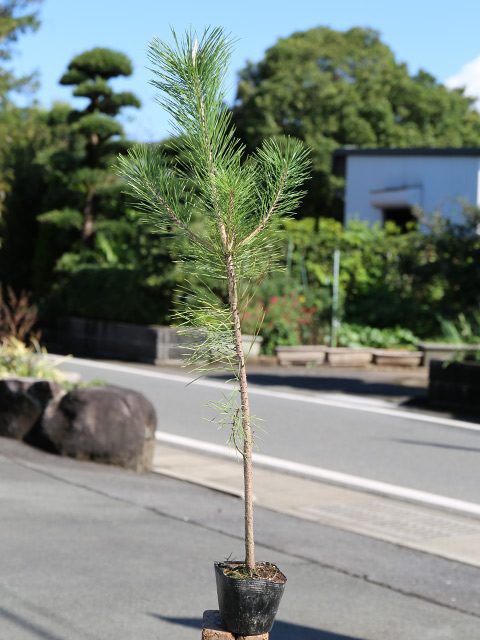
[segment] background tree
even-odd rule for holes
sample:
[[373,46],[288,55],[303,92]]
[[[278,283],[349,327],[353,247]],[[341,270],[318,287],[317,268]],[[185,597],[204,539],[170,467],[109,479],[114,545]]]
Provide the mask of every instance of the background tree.
[[14,71],[5,67],[5,63],[11,60],[13,53],[12,46],[18,39],[19,35],[31,30],[35,31],[38,27],[40,23],[38,19],[37,12],[27,12],[31,4],[40,2],[43,0],[4,0],[0,5],[0,59],[1,63],[0,70],[0,107],[5,107],[10,92],[19,90],[32,88],[32,84],[34,79],[34,74],[22,77],[16,77]]
[[[16,224],[19,229],[32,220],[32,216],[28,216],[20,202],[22,198],[20,191],[14,194],[15,186],[24,178],[29,162],[28,158],[34,156],[35,138],[41,136],[38,129],[39,121],[34,112],[28,109],[18,109],[10,100],[11,91],[31,90],[35,89],[34,74],[24,77],[17,77],[13,69],[9,67],[9,61],[13,58],[14,47],[20,35],[30,30],[35,31],[39,25],[37,13],[29,10],[32,4],[42,0],[6,0],[0,3],[0,278],[5,282],[10,282],[21,289],[26,278],[28,269],[21,262],[12,265],[10,273],[5,273],[5,266],[8,262],[6,253],[12,256],[16,255],[19,247],[12,229],[8,223]],[[32,176],[31,195],[35,199],[35,188],[38,183],[37,176]],[[25,252],[32,251],[32,244],[24,238]],[[33,220],[36,214],[34,205],[38,198],[24,206],[33,204]],[[24,188],[23,198],[28,198]]]
[[305,141],[312,149],[314,172],[308,195],[301,210],[303,215],[343,217],[343,205],[339,193],[343,180],[331,174],[331,155],[336,148],[348,145],[363,147],[455,147],[480,145],[480,115],[473,108],[474,100],[463,95],[463,89],[448,90],[422,69],[412,77],[404,63],[398,63],[389,47],[382,42],[378,32],[367,28],[354,28],[342,33],[326,27],[318,27],[280,40],[266,52],[265,58],[256,64],[249,62],[241,73],[234,113],[234,120],[248,150],[255,148],[264,138],[287,134]]
[[32,257],[35,251],[37,228],[36,216],[41,212],[44,189],[44,175],[41,165],[37,163],[37,154],[54,144],[54,131],[48,126],[49,116],[45,110],[30,108],[21,109],[12,106],[0,110],[0,173],[2,204],[2,210],[0,220],[0,282],[11,285],[18,294],[23,289],[31,291],[33,284],[33,272]]

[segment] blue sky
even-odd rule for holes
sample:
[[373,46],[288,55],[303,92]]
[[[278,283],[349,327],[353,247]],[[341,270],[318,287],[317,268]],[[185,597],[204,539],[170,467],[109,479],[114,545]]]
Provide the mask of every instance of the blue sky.
[[95,46],[109,47],[127,53],[134,65],[133,77],[115,80],[115,87],[135,92],[144,103],[141,111],[131,110],[122,118],[129,136],[138,140],[160,140],[169,133],[168,119],[154,100],[155,91],[148,83],[150,74],[147,68],[146,49],[148,41],[154,36],[170,41],[170,23],[178,33],[192,26],[200,31],[207,25],[221,25],[239,39],[233,56],[229,79],[233,102],[238,71],[244,67],[247,59],[257,62],[280,37],[287,37],[294,32],[324,25],[343,31],[354,26],[368,26],[381,31],[383,41],[392,48],[398,61],[405,61],[413,74],[421,67],[448,85],[467,85],[469,94],[480,96],[480,0],[405,0],[398,2],[383,0],[245,0],[234,2],[207,0],[45,0],[40,7],[41,28],[34,34],[21,37],[12,63],[18,75],[38,68],[41,86],[35,98],[47,108],[55,99],[74,103],[70,88],[58,86],[58,81],[72,57]]

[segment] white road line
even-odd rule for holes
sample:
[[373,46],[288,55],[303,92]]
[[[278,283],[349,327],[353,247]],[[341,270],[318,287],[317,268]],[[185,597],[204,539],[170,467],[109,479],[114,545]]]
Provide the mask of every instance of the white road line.
[[[475,423],[424,414],[397,409],[378,406],[357,402],[354,396],[346,396],[344,401],[336,398],[330,398],[326,396],[301,394],[292,392],[284,392],[261,388],[252,384],[249,387],[249,393],[257,395],[286,400],[339,408],[349,410],[359,411],[422,422],[438,425],[476,431],[480,432],[480,425]],[[218,389],[222,387],[222,383],[202,378],[197,380],[186,375],[172,374],[155,371],[151,371],[126,365],[120,365],[112,363],[103,363],[77,358],[70,358],[67,363],[77,363],[94,368],[122,372],[152,378],[167,380],[190,385],[195,380],[195,385]]]
[[[365,490],[380,495],[401,499],[428,506],[438,507],[452,511],[476,516],[480,516],[480,504],[455,499],[444,496],[368,479],[330,470],[294,462],[257,453],[253,453],[253,460],[261,466],[280,472],[286,472],[318,480],[322,480],[355,489]],[[235,458],[235,453],[229,446],[212,444],[203,441],[156,430],[155,437],[157,441],[175,445],[224,457]]]

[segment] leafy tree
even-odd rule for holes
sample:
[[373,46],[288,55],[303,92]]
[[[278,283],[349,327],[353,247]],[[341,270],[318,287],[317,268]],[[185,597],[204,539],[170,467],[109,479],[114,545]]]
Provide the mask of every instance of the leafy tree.
[[32,257],[35,252],[37,228],[36,216],[41,212],[44,189],[44,174],[42,168],[37,162],[37,154],[53,144],[53,132],[48,124],[48,114],[44,110],[32,108],[18,108],[12,105],[0,110],[0,213],[0,281],[11,285],[18,294],[22,289],[31,290],[33,286],[33,274]]
[[34,74],[20,78],[16,77],[14,71],[3,66],[5,62],[11,60],[13,54],[12,45],[17,42],[19,35],[31,30],[35,31],[38,27],[40,23],[37,17],[37,12],[25,12],[31,4],[43,1],[41,0],[4,0],[0,5],[0,60],[3,64],[0,68],[0,106],[4,107],[7,101],[10,92],[31,88],[34,77]]
[[[300,198],[298,189],[306,175],[308,164],[305,152],[299,140],[268,141],[242,165],[241,160],[243,149],[236,140],[231,125],[231,115],[224,105],[225,91],[223,83],[232,45],[222,29],[206,30],[199,43],[190,32],[180,42],[175,35],[175,50],[156,38],[150,43],[149,54],[155,76],[153,84],[163,92],[158,99],[174,119],[183,162],[175,168],[167,162],[160,149],[145,145],[136,147],[120,160],[121,171],[146,218],[159,228],[183,239],[176,249],[188,272],[201,279],[208,275],[220,282],[222,291],[217,296],[213,291],[193,286],[186,291],[177,315],[188,327],[201,328],[206,340],[194,350],[192,360],[203,371],[202,360],[219,361],[231,371],[239,387],[223,402],[213,404],[231,426],[233,442],[244,459],[245,513],[245,563],[251,576],[255,569],[253,529],[252,478],[252,450],[253,438],[241,328],[241,318],[248,304],[252,290],[271,267],[276,257],[276,230],[280,218],[294,210]],[[198,231],[191,224],[194,209],[202,215],[203,225]],[[195,182],[195,189],[187,191],[184,186]]]
[[391,49],[381,41],[379,33],[371,29],[357,27],[341,33],[326,27],[318,27],[280,40],[266,52],[265,58],[256,64],[249,62],[241,74],[233,116],[239,132],[250,151],[266,137],[288,134],[305,141],[312,149],[314,177],[302,210],[303,215],[342,217],[342,204],[338,194],[343,182],[331,173],[331,155],[336,148],[348,145],[363,147],[455,147],[480,145],[480,115],[473,108],[473,99],[464,96],[462,89],[448,90],[422,69],[412,77],[404,63],[397,62]]
[[[14,256],[18,247],[13,248],[12,242],[6,243],[7,224],[6,219],[8,199],[18,204],[22,196],[19,191],[16,197],[10,192],[25,176],[29,152],[36,143],[32,135],[33,122],[38,120],[33,112],[26,109],[18,109],[9,101],[11,91],[34,89],[34,74],[19,79],[7,63],[13,58],[14,46],[20,35],[30,30],[36,30],[39,25],[36,13],[27,11],[32,3],[42,0],[6,0],[0,4],[0,263],[6,264],[5,252],[11,250]],[[4,282],[14,283],[17,279],[18,290],[23,287],[22,280],[25,270],[22,264],[18,262],[17,269],[12,269],[12,273],[1,273]],[[19,221],[19,228],[26,222],[25,215],[20,217],[11,213],[10,221]],[[35,198],[36,177],[32,175],[31,196]],[[27,240],[25,250],[30,252],[32,248]],[[18,207],[17,214],[23,214],[23,209]],[[15,239],[11,233],[9,240],[15,243]],[[28,197],[23,187],[23,198]]]

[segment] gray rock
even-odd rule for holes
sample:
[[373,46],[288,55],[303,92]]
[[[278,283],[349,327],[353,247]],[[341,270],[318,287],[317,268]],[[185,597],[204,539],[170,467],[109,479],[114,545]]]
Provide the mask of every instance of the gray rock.
[[29,378],[8,379],[0,380],[0,435],[17,439],[27,439],[38,425],[41,414],[51,400],[66,394],[59,384],[49,380]]
[[53,399],[62,397],[66,392],[59,383],[53,381],[42,379],[35,380],[28,385],[27,391],[28,395],[34,399],[40,406],[43,411]]
[[8,437],[21,440],[31,429],[42,413],[42,407],[39,401],[33,396],[29,395],[28,390],[32,382],[28,379],[5,379],[0,381],[0,436]]
[[93,460],[134,469],[141,472],[151,469],[153,459],[156,416],[154,406],[140,393],[132,390],[111,386],[76,389],[50,402],[45,411],[42,421],[42,433],[54,446],[60,454],[80,459]]
[[[46,410],[49,405],[56,406],[66,392],[61,385],[55,382],[41,379],[31,381],[27,390],[28,395],[41,407],[42,412]],[[42,419],[38,419],[22,439],[28,444],[52,453],[57,453],[56,448],[49,439],[45,437],[42,427]]]

